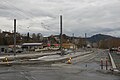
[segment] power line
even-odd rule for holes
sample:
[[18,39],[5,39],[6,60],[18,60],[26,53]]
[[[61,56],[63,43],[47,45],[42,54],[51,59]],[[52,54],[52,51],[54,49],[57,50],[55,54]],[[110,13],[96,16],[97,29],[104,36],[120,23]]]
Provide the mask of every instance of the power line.
[[[33,18],[33,16],[32,13],[30,14],[30,12],[29,13],[26,10],[21,9],[15,6],[10,1],[5,1],[5,0],[3,2],[5,2],[6,4],[7,8],[8,6],[17,10],[14,14],[16,13],[19,14],[20,16],[23,16],[26,17],[26,19],[29,19],[31,22],[40,22],[41,23],[41,27],[43,27],[45,29],[49,31],[54,31],[53,29],[50,28],[50,26],[47,25],[42,22],[40,20],[33,20],[31,18]],[[29,23],[29,27],[31,27],[30,23]],[[27,13],[27,15],[25,13]],[[19,12],[16,12],[19,11]],[[10,6],[9,5],[10,5]]]

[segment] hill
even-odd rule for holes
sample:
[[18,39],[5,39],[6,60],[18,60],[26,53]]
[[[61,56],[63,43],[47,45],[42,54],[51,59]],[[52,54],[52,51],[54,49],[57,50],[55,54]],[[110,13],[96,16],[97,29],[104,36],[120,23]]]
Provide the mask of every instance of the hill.
[[88,40],[88,41],[93,43],[94,42],[98,42],[102,40],[111,39],[116,39],[118,38],[108,35],[101,34],[97,34],[92,36],[86,39]]

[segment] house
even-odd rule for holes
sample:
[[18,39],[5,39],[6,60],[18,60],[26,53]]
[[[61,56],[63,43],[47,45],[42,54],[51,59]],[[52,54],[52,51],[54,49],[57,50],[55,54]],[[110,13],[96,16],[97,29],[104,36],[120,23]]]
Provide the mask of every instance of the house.
[[35,51],[35,49],[43,48],[42,43],[23,43],[22,46],[23,49],[29,51]]
[[62,46],[63,48],[68,49],[75,49],[76,48],[75,44],[71,43],[63,43]]

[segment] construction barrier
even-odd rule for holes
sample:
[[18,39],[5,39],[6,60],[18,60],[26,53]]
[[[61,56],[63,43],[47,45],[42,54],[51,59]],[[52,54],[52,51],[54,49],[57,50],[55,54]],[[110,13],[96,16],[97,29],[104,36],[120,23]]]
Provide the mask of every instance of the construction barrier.
[[103,68],[104,70],[103,66],[104,68],[104,65],[106,70],[108,70],[108,59],[106,57],[105,59],[101,59],[100,62],[101,66],[100,64],[102,70]]
[[6,62],[7,65],[10,65],[8,61],[8,59],[9,58],[5,57],[4,62]]
[[67,64],[72,64],[71,60],[73,59],[70,57],[67,62]]

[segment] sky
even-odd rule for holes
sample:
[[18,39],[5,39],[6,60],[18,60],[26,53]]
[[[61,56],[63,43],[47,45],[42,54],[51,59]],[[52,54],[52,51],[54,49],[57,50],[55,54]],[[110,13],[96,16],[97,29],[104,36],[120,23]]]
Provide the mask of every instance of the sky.
[[87,33],[87,36],[91,36],[97,34],[104,34],[120,37],[120,0],[0,0],[0,29],[3,31],[12,31],[13,29],[13,20],[16,19],[17,21],[17,32],[24,34],[28,32],[33,33],[41,33],[45,36],[48,36],[52,34],[60,34],[59,16],[62,15],[63,19],[63,34],[71,35],[74,33],[75,36],[79,36],[84,37],[84,34]]

